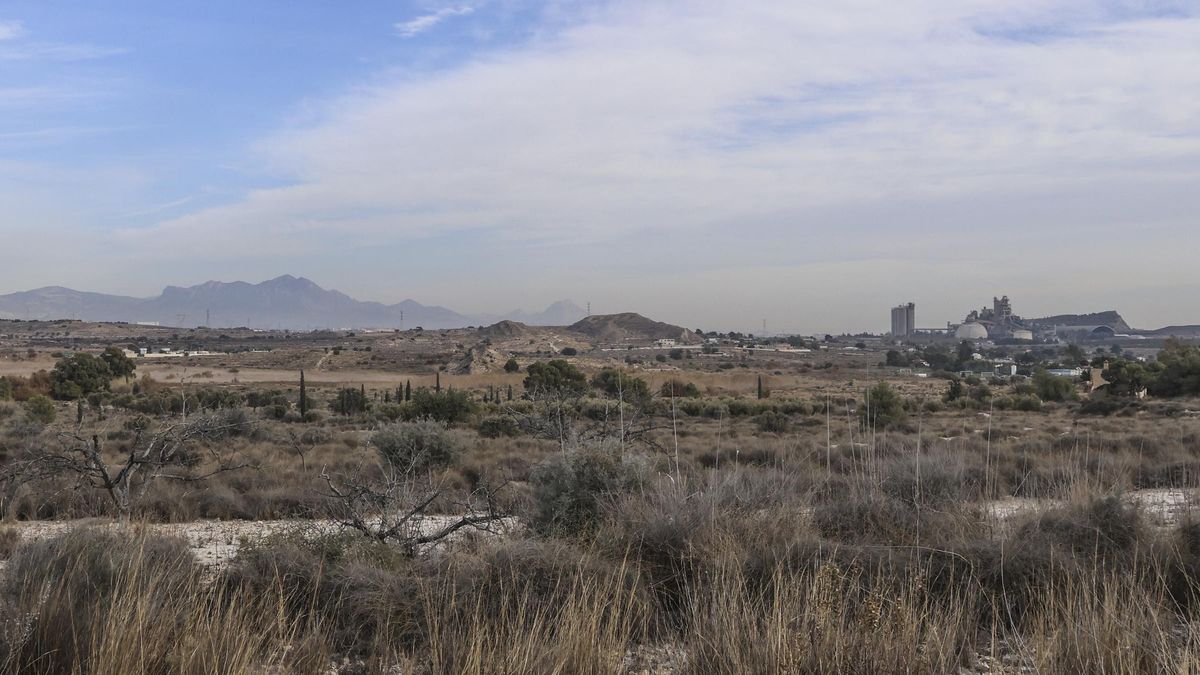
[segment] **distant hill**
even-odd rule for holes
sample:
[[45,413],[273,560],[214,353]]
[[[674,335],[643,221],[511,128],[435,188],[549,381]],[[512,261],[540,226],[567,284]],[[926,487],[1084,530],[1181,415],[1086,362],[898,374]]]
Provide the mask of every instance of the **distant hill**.
[[523,323],[509,320],[503,320],[489,326],[483,327],[478,329],[481,336],[486,338],[495,339],[505,339],[518,338],[531,333],[529,326]]
[[308,279],[285,275],[259,283],[213,281],[190,287],[169,286],[156,298],[139,298],[83,292],[59,287],[49,287],[0,296],[0,317],[19,319],[77,319],[91,321],[154,322],[169,326],[193,327],[205,324],[207,316],[211,327],[246,327],[303,330],[318,328],[400,328],[403,315],[403,327],[456,328],[473,324],[472,319],[442,307],[428,306],[409,300],[391,305],[356,300],[338,291],[324,289]]
[[1200,337],[1200,325],[1174,325],[1153,330],[1139,331],[1144,335],[1148,335],[1162,337],[1166,337],[1195,338]]
[[480,324],[489,324],[506,320],[522,323],[528,326],[566,326],[572,324],[586,316],[586,311],[570,300],[561,300],[553,303],[544,310],[537,312],[527,312],[520,309],[501,315],[476,315],[476,322]]
[[674,325],[652,320],[636,313],[621,313],[606,315],[596,315],[584,318],[568,327],[574,331],[600,341],[611,342],[621,342],[631,340],[649,340],[665,338],[674,339],[684,342],[691,342],[695,340],[695,336],[690,330]]
[[1127,333],[1133,330],[1125,321],[1117,311],[1111,310],[1102,312],[1085,314],[1066,314],[1028,320],[1031,324],[1047,326],[1091,326],[1104,325],[1112,327],[1117,332]]
[[133,321],[132,317],[138,315],[141,307],[146,300],[130,297],[83,292],[61,287],[54,286],[0,296],[0,318],[41,320],[48,319],[76,319],[92,321]]

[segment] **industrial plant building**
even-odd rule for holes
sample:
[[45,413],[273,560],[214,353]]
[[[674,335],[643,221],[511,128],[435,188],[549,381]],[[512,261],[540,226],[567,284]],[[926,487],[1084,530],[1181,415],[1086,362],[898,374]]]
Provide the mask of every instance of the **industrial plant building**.
[[960,325],[949,325],[948,330],[952,331],[956,338],[964,340],[1006,339],[1017,340],[1032,340],[1034,336],[1033,332],[1020,316],[1014,314],[1009,297],[1006,295],[1000,298],[993,298],[993,306],[971,311]]
[[892,308],[891,313],[891,336],[899,338],[905,338],[910,337],[916,332],[915,313],[915,304],[911,302]]

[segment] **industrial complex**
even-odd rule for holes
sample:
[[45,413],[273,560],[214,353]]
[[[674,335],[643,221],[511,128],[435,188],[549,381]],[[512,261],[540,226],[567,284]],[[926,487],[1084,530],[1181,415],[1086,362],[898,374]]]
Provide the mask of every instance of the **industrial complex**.
[[949,338],[972,341],[1039,342],[1085,342],[1118,338],[1131,339],[1144,339],[1143,335],[1129,329],[1115,312],[1110,314],[1117,318],[1112,324],[1082,322],[1088,318],[1102,315],[1066,315],[1044,319],[1026,319],[1014,313],[1009,296],[993,297],[991,305],[970,311],[960,323],[947,323],[945,328],[917,328],[915,320],[915,302],[901,303],[890,310],[890,336],[897,339],[928,338]]

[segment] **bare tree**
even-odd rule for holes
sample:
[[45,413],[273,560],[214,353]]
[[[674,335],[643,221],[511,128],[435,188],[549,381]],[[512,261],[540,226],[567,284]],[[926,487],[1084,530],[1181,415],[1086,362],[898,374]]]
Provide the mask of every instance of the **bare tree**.
[[440,542],[463,528],[494,533],[509,515],[499,507],[496,496],[503,484],[495,488],[483,487],[470,494],[466,501],[454,503],[463,515],[431,526],[429,510],[446,492],[428,474],[421,476],[409,467],[399,469],[384,462],[381,475],[375,478],[367,477],[361,467],[350,475],[334,476],[323,468],[320,475],[326,484],[330,519],[377,541],[397,543],[408,555],[415,554],[421,546]]
[[298,457],[301,463],[302,472],[307,475],[308,474],[307,455],[316,447],[317,443],[306,437],[302,434],[298,434],[294,431],[288,430],[288,443],[292,452]]
[[245,422],[218,415],[205,415],[168,426],[154,433],[145,428],[136,430],[134,438],[119,450],[114,461],[106,459],[99,432],[88,435],[80,427],[59,433],[54,440],[36,444],[6,466],[0,478],[14,486],[40,479],[61,477],[74,479],[74,489],[93,489],[105,492],[122,518],[128,519],[136,502],[155,480],[170,480],[184,482],[202,481],[220,473],[252,467],[250,463],[227,457],[212,443],[204,443],[204,455],[192,452],[197,442],[223,439],[233,432],[241,430]]

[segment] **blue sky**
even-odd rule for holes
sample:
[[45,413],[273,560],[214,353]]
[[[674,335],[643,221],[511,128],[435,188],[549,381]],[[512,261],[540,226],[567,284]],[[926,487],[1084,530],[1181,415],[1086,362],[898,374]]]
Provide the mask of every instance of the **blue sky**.
[[815,2],[670,0],[408,2],[9,2],[0,4],[0,274],[0,293],[50,284],[149,296],[165,285],[298,274],[364,299],[420,301],[474,313],[538,307],[565,296],[603,311],[631,310],[690,325],[747,330],[760,324],[796,331],[885,329],[888,306],[914,299],[923,324],[937,325],[1006,292],[1024,314],[1121,309],[1137,326],[1200,321],[1200,273],[1192,260],[1200,238],[1200,8],[1193,2],[1165,0],[944,0]]

